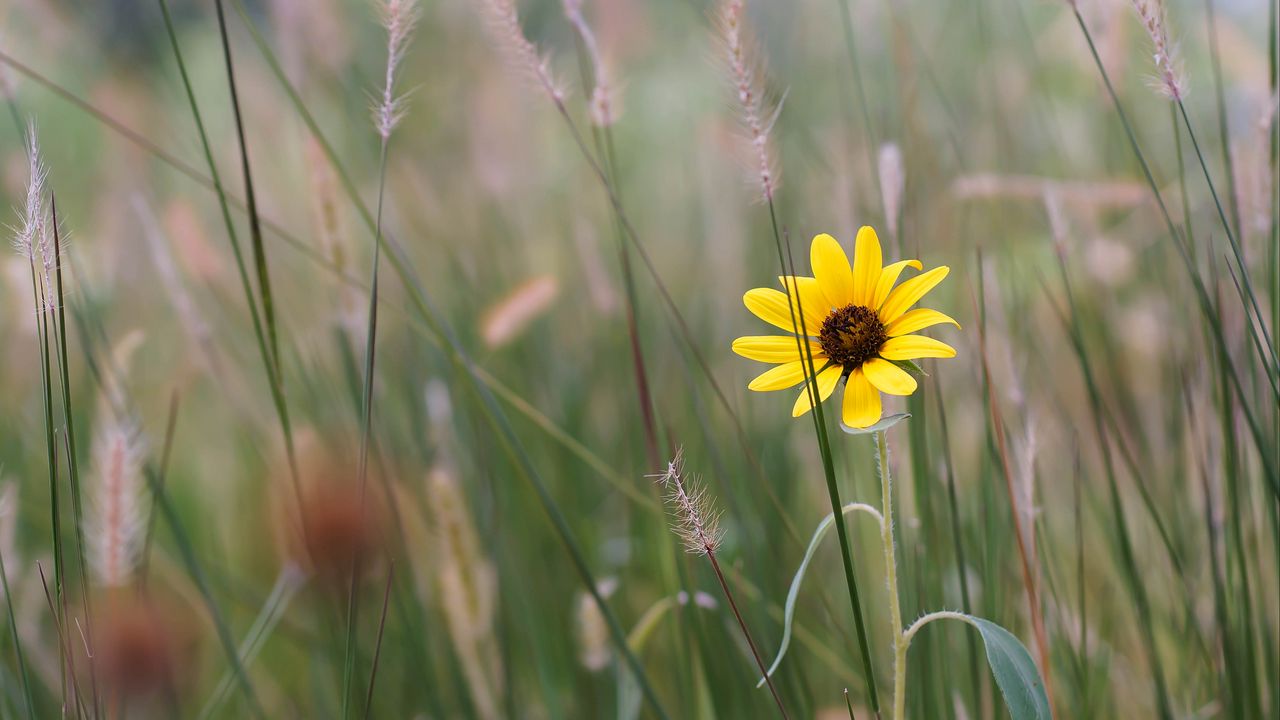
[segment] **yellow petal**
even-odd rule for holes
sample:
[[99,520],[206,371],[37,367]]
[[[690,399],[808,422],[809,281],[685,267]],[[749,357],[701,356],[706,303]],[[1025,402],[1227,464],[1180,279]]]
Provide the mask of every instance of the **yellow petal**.
[[847,255],[834,238],[827,234],[818,234],[812,241],[810,259],[813,272],[830,307],[838,308],[843,307],[854,301],[854,282],[852,272]]
[[816,336],[819,332],[823,322],[832,309],[815,278],[799,276],[779,276],[779,280],[792,296],[792,303],[801,309],[804,318],[806,334]]
[[870,304],[882,271],[882,253],[880,243],[874,229],[868,226],[862,226],[856,237],[853,270],[853,283],[852,300],[853,304],[866,306]]
[[[772,391],[785,389],[795,386],[805,378],[805,369],[807,362],[803,360],[796,360],[773,367],[756,377],[748,386],[751,391]],[[815,365],[819,367],[825,363],[825,359],[814,358]]]
[[[820,403],[829,398],[844,370],[839,366],[832,366],[817,374],[817,383],[819,391]],[[798,417],[811,410],[810,396],[811,386],[807,383],[803,388],[793,407],[792,413],[793,417]]]
[[904,396],[912,394],[917,389],[917,382],[911,375],[889,361],[877,357],[862,364],[861,369],[873,386],[881,392],[893,395]]
[[758,288],[749,291],[743,296],[744,305],[758,318],[784,330],[800,334],[800,321],[798,316],[793,324],[791,303],[785,293],[777,290],[766,288]]
[[934,339],[917,335],[906,335],[890,338],[883,344],[880,350],[880,357],[890,360],[909,360],[923,358],[950,358],[955,357],[956,353],[955,349],[944,343]]
[[866,377],[861,368],[854,370],[847,380],[844,394],[842,412],[844,424],[856,428],[867,428],[880,420],[882,412],[881,398],[879,393]]
[[891,291],[879,310],[879,314],[881,321],[887,324],[895,320],[946,277],[949,272],[948,266],[941,266],[909,279]]
[[874,294],[868,307],[878,309],[885,301],[901,273],[908,266],[918,271],[922,269],[921,263],[917,260],[912,259],[899,261],[886,266],[882,271],[876,285]]
[[926,308],[919,308],[907,312],[886,326],[886,332],[891,337],[905,335],[941,323],[950,323],[959,328],[959,323],[952,318],[938,311]]
[[[747,336],[738,338],[732,344],[733,351],[741,356],[757,361],[773,363],[784,363],[798,360],[802,358],[795,336]],[[820,343],[810,340],[809,345],[816,359],[822,352]]]

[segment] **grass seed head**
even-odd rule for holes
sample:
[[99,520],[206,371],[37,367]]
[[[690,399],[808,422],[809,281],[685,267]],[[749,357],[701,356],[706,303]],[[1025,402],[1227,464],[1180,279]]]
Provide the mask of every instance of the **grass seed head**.
[[754,40],[745,25],[745,7],[742,0],[725,0],[718,8],[715,20],[719,33],[723,62],[730,79],[745,138],[750,151],[750,165],[759,184],[763,200],[771,203],[778,184],[778,174],[773,155],[770,135],[780,107],[769,99],[764,88],[764,63],[760,54],[754,51]]
[[673,522],[672,529],[681,539],[689,553],[707,555],[717,551],[723,538],[723,531],[719,524],[719,512],[713,508],[710,497],[697,479],[685,476],[682,448],[669,463],[665,472],[655,476],[657,483],[665,490],[665,499],[670,507]]
[[1174,101],[1182,101],[1186,91],[1186,80],[1176,46],[1169,38],[1165,6],[1163,0],[1130,0],[1152,44],[1153,60],[1157,74],[1153,84],[1157,91]]

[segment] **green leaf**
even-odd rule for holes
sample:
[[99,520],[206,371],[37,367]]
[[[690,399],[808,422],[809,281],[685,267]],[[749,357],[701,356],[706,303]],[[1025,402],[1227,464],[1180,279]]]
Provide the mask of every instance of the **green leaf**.
[[841,420],[840,425],[841,429],[847,434],[856,435],[873,434],[877,432],[886,430],[911,416],[908,412],[884,417],[878,422],[866,428],[856,428],[848,426]]
[[[792,625],[796,603],[803,578],[822,540],[832,527],[834,515],[829,512],[815,530],[801,563],[793,577],[784,607],[784,631],[777,655],[767,671],[767,675],[771,677],[779,666],[788,649],[792,634]],[[859,503],[849,503],[842,508],[842,516],[857,510],[863,510],[880,519],[879,513],[869,506]],[[757,689],[765,684],[765,678],[761,678],[757,684]]]
[[1011,716],[1012,720],[1053,720],[1040,673],[1028,651],[1018,638],[1000,626],[990,621],[961,613],[940,613],[945,618],[961,620],[975,627],[983,638],[988,662]]
[[1052,716],[1041,676],[1026,647],[1012,634],[1000,626],[987,620],[974,617],[971,622],[980,632],[984,641],[988,661],[1013,720],[1051,720]]
[[923,370],[917,363],[911,360],[893,360],[889,361],[893,364],[917,377],[929,377],[928,373]]

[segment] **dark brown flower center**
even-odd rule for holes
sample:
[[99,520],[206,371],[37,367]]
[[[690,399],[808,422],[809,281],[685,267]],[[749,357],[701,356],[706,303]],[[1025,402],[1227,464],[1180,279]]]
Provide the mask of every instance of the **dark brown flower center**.
[[885,328],[875,311],[863,306],[849,305],[831,312],[823,323],[819,337],[820,345],[833,363],[852,369],[877,356],[881,346],[888,338]]

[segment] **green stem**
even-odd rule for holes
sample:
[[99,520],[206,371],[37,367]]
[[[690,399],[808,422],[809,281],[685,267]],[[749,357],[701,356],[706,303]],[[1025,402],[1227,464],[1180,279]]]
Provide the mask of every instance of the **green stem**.
[[905,716],[905,695],[907,670],[906,657],[909,639],[904,633],[899,598],[893,530],[893,518],[892,481],[888,463],[888,447],[885,430],[875,432],[876,451],[882,496],[882,509],[881,538],[884,554],[887,594],[890,616],[891,629],[894,642],[894,677],[893,716],[895,720],[902,720]]
[[[800,356],[806,364],[807,379],[806,386],[812,408],[814,425],[833,515],[839,538],[844,572],[864,670],[864,678],[873,712],[880,717],[880,707],[866,631],[847,532],[841,510],[843,506],[836,481],[830,441],[827,432],[822,400],[817,382],[818,370],[815,366],[811,347],[801,339],[808,336],[798,285],[793,282],[787,289],[788,306]],[[772,198],[768,198],[772,231],[784,275],[795,276],[793,260],[789,265],[783,254],[783,243],[779,232]]]
[[[1271,342],[1264,315],[1260,309],[1254,292],[1240,242],[1233,230],[1224,210],[1183,101],[1179,99],[1176,103],[1207,185],[1239,270],[1243,287],[1239,293],[1245,310],[1247,325],[1260,357],[1266,368],[1265,374],[1270,381],[1274,393],[1280,398],[1280,391],[1275,376],[1280,370],[1280,360],[1271,352]],[[1249,319],[1250,309],[1256,317],[1258,328],[1254,327],[1253,321]],[[1259,340],[1258,333],[1260,329],[1264,342]]]
[[[1089,48],[1091,56],[1102,80],[1124,131],[1128,143],[1143,173],[1144,178],[1151,192],[1195,290],[1199,308],[1213,331],[1216,344],[1225,351],[1228,347],[1224,333],[1202,279],[1195,267],[1188,250],[1184,245],[1137,140],[1135,133],[1107,72],[1092,36],[1078,9],[1073,9],[1074,16]],[[1227,364],[1232,387],[1241,401],[1241,407],[1252,438],[1259,451],[1269,488],[1276,498],[1280,498],[1280,460],[1267,453],[1267,443],[1262,436],[1260,427],[1239,376],[1233,364]]]
[[3,585],[7,610],[7,617],[10,631],[13,638],[17,662],[19,668],[26,710],[29,720],[35,720],[35,712],[26,664],[16,623],[11,592],[7,577],[7,570],[5,566],[2,553],[0,553],[0,581]]

